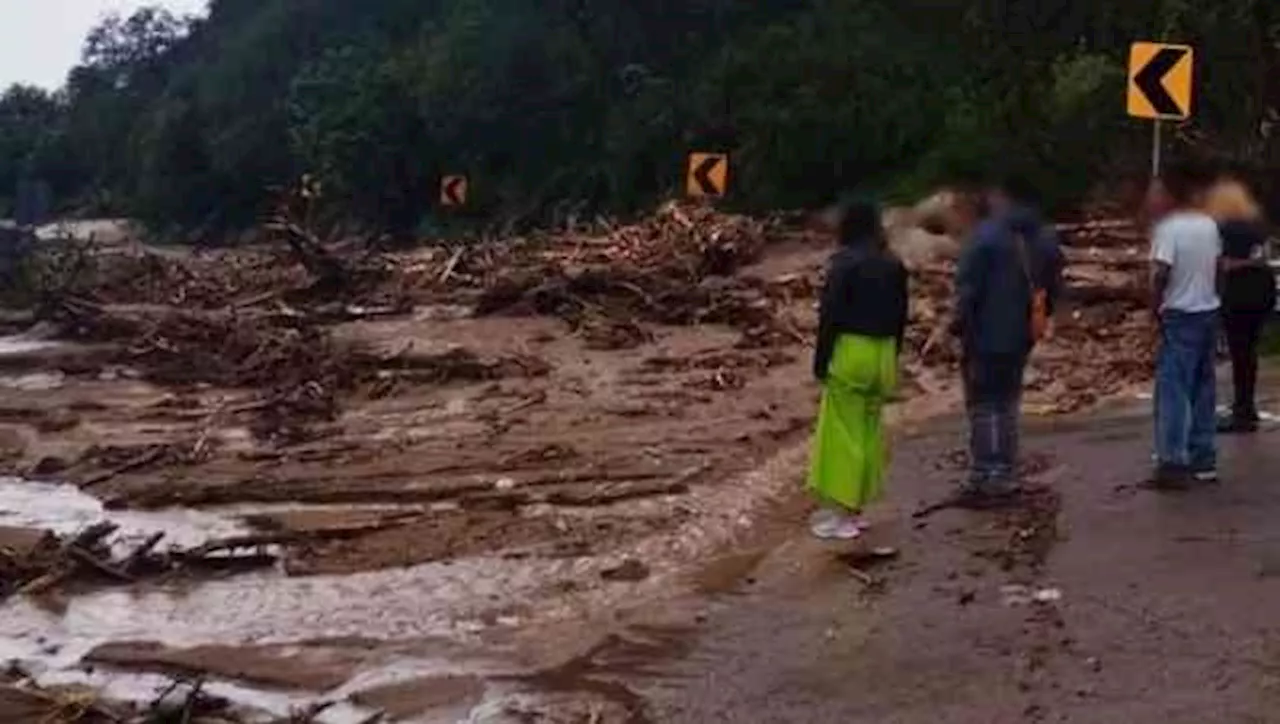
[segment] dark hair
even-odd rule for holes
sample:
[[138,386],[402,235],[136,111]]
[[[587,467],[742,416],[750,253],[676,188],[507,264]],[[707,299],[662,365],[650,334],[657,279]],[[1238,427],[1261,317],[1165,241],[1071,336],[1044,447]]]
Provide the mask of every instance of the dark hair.
[[842,201],[840,208],[839,243],[843,246],[853,246],[881,241],[883,237],[883,228],[880,209],[875,202],[864,199]]
[[1183,205],[1191,202],[1195,194],[1208,186],[1212,181],[1212,174],[1201,165],[1189,163],[1181,163],[1168,166],[1162,173],[1159,179],[1168,195],[1176,204]]
[[1006,174],[993,187],[1016,203],[1026,205],[1038,205],[1040,201],[1039,193],[1032,182],[1026,177],[1020,174]]

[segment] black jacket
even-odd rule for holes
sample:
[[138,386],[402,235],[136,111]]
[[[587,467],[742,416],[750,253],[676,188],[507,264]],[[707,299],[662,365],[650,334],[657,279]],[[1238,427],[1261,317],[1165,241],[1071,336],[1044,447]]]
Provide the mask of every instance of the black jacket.
[[[1224,309],[1229,313],[1260,313],[1272,311],[1276,304],[1276,279],[1271,269],[1261,258],[1255,264],[1229,272],[1224,278],[1223,299]],[[1255,259],[1260,248],[1266,241],[1266,230],[1261,224],[1245,221],[1227,221],[1219,225],[1223,246],[1223,256],[1238,260]]]
[[843,247],[830,258],[825,284],[820,303],[817,347],[814,359],[814,374],[820,380],[825,379],[834,350],[836,340],[841,333],[880,338],[895,338],[900,352],[908,314],[908,275],[901,259],[870,242],[862,245]]
[[[957,307],[955,330],[961,334],[966,354],[1025,355],[1032,349],[1030,318],[1032,290],[1027,278],[1029,270],[1036,287],[1046,291],[1049,315],[1054,313],[1062,289],[1064,258],[1052,229],[1044,224],[1032,209],[1018,208],[1001,217],[988,220],[979,227],[961,255],[957,270]],[[1026,260],[1018,244],[1019,236],[1025,242]]]

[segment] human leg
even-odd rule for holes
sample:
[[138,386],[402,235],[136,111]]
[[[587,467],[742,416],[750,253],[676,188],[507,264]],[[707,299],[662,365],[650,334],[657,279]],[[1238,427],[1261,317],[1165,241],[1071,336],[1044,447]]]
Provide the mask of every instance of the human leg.
[[969,480],[969,489],[986,494],[1003,494],[1013,491],[1017,457],[1022,375],[1025,367],[1025,357],[1009,355],[982,355],[971,357],[969,401],[971,472]]
[[966,354],[963,365],[966,409],[969,429],[969,471],[967,484],[971,489],[980,487],[995,474],[998,463],[996,452],[998,445],[998,399],[991,390],[989,362],[987,358],[972,353]]
[[809,487],[827,511],[817,513],[811,521],[813,533],[819,537],[849,540],[860,535],[861,521],[857,518],[865,506],[882,496],[885,467],[885,451],[881,420],[884,396],[892,386],[896,373],[892,366],[896,362],[891,342],[849,335],[838,339],[828,379],[824,385],[821,411],[812,454]]
[[1248,314],[1244,321],[1242,347],[1243,367],[1241,375],[1242,381],[1236,399],[1240,406],[1239,411],[1244,419],[1256,423],[1259,418],[1256,400],[1256,392],[1259,358],[1259,351],[1262,334],[1271,311]]
[[1216,479],[1216,386],[1215,355],[1218,332],[1218,316],[1216,312],[1197,314],[1192,322],[1195,344],[1195,364],[1193,368],[1190,391],[1190,416],[1187,439],[1188,461],[1197,477],[1203,480]]
[[1227,342],[1232,367],[1233,401],[1231,415],[1219,422],[1218,431],[1224,433],[1250,432],[1256,429],[1257,413],[1253,400],[1257,366],[1257,338],[1262,327],[1256,321],[1256,316],[1247,312],[1229,311],[1223,315],[1222,324]]
[[992,493],[1010,493],[1017,485],[1016,469],[1018,460],[1020,436],[1020,419],[1023,376],[1026,362],[1025,357],[1014,355],[1003,355],[992,361],[993,383],[995,398],[997,443],[993,452],[994,473],[988,485]]
[[1191,381],[1195,374],[1198,353],[1195,336],[1185,314],[1171,312],[1163,315],[1160,330],[1160,347],[1158,352],[1154,401],[1155,422],[1154,427],[1158,463],[1163,468],[1186,468],[1189,464],[1188,442]]

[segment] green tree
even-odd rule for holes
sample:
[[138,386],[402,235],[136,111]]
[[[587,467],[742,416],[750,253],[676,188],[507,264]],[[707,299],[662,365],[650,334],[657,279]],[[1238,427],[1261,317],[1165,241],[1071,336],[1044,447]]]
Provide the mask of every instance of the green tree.
[[41,89],[22,85],[13,85],[0,96],[0,214],[8,215],[11,211],[13,197],[20,179],[39,176],[53,169],[52,147],[55,142],[57,130],[61,124],[63,110],[55,97]]
[[208,15],[194,21],[153,8],[106,19],[86,40],[84,57],[59,95],[18,88],[0,101],[0,194],[23,172],[49,176],[62,202],[140,215],[154,224],[216,228],[252,225],[270,205],[275,190],[310,172],[325,180],[325,210],[331,217],[403,233],[432,212],[436,180],[445,173],[465,173],[472,179],[473,215],[491,221],[554,222],[580,213],[633,210],[679,190],[685,157],[692,150],[722,150],[733,154],[732,201],[755,209],[816,204],[852,187],[914,195],[942,182],[1012,163],[1031,170],[1053,198],[1068,204],[1101,180],[1144,169],[1150,125],[1123,116],[1127,47],[1140,38],[1188,42],[1197,46],[1198,102],[1194,121],[1170,129],[1176,151],[1274,164],[1280,147],[1273,130],[1280,116],[1280,9],[1265,0],[1192,4],[1187,0],[706,0],[210,0]]

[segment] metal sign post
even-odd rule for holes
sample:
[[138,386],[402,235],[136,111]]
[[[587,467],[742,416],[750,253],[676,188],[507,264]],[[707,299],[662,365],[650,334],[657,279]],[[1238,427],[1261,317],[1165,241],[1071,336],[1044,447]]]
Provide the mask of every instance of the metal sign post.
[[1157,179],[1161,177],[1162,135],[1162,128],[1163,122],[1158,119],[1153,122],[1152,166],[1151,169],[1151,175],[1153,179]]
[[1187,120],[1192,114],[1193,89],[1194,50],[1191,46],[1146,42],[1137,42],[1132,45],[1130,54],[1127,108],[1129,115],[1138,118],[1149,119],[1154,122],[1152,152],[1152,176],[1157,179],[1162,171],[1163,120]]

